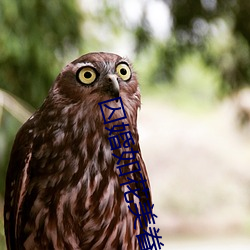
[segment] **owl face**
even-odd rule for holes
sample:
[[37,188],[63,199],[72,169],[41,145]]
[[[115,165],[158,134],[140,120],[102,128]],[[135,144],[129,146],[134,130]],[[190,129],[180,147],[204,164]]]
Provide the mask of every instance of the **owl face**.
[[53,93],[58,95],[65,100],[69,100],[75,102],[96,101],[96,103],[117,97],[122,97],[122,99],[131,100],[135,99],[140,100],[139,88],[135,74],[129,61],[115,54],[99,52],[100,53],[90,53],[82,56],[66,66],[58,77],[53,88]]

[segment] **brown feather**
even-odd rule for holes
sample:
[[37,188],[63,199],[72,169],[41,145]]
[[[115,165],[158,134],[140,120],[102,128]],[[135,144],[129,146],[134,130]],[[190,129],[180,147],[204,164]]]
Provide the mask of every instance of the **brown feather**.
[[[141,230],[138,224],[135,231],[134,226],[135,217],[129,210],[124,197],[126,186],[119,185],[127,181],[126,176],[119,177],[119,173],[116,168],[117,159],[112,154],[121,155],[124,148],[111,151],[105,126],[109,128],[122,122],[130,124],[127,130],[131,131],[134,141],[133,150],[137,150],[136,159],[140,162],[142,176],[147,179],[146,185],[150,186],[145,165],[142,159],[139,144],[139,138],[137,130],[137,112],[140,105],[140,94],[137,80],[133,71],[129,81],[124,81],[118,77],[119,87],[119,93],[123,101],[127,116],[124,120],[104,125],[103,118],[98,103],[114,97],[112,87],[107,79],[107,74],[115,74],[115,67],[121,61],[125,61],[131,67],[129,62],[117,55],[106,53],[90,53],[79,58],[65,67],[57,78],[41,108],[23,125],[16,137],[13,147],[6,180],[5,207],[5,227],[7,249],[124,249],[134,250],[139,248],[136,239]],[[84,86],[78,82],[76,78],[77,70],[84,65],[91,65],[98,73],[98,77],[92,86]],[[139,180],[138,172],[128,175],[134,179]],[[130,194],[130,199],[138,204],[138,199]],[[141,192],[142,202],[146,202],[147,198]],[[136,182],[133,187],[142,187]]]

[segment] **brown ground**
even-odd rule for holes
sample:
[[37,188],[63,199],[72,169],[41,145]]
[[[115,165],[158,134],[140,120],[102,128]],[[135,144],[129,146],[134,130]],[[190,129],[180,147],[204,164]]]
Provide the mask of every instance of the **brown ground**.
[[[239,131],[235,122],[235,113],[232,103],[227,101],[222,104],[212,111],[202,114],[194,114],[182,112],[175,108],[159,103],[151,103],[145,99],[139,115],[139,129],[142,152],[149,172],[155,207],[155,214],[159,217],[155,220],[164,237],[164,241],[171,245],[168,249],[211,249],[201,247],[198,242],[197,248],[191,243],[191,248],[178,246],[167,239],[176,236],[209,237],[213,239],[215,235],[223,237],[223,242],[217,243],[224,245],[228,238],[240,237],[246,237],[250,239],[250,141],[250,135]],[[248,248],[240,247],[238,238],[235,243],[238,247],[229,249],[250,249],[250,241],[246,242]],[[212,249],[224,249],[218,247]],[[213,242],[209,245],[217,244]]]

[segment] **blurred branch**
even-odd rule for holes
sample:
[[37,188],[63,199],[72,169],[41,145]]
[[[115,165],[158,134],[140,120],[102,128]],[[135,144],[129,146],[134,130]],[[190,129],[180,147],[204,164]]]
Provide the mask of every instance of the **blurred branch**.
[[21,123],[23,123],[31,116],[32,112],[31,108],[25,107],[25,105],[20,102],[17,98],[9,94],[5,91],[1,89],[0,90],[0,124],[1,122],[2,115],[3,113],[3,109],[5,109],[14,117]]

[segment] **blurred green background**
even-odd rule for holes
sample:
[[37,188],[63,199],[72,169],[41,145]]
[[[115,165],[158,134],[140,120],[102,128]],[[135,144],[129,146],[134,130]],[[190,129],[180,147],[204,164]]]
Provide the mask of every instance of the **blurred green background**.
[[226,249],[249,249],[250,223],[250,88],[250,2],[246,0],[180,0],[176,1],[166,0],[127,0],[123,1],[105,0],[82,1],[0,0],[0,176],[0,249],[5,249],[2,212],[6,170],[12,145],[16,132],[34,110],[40,106],[54,80],[62,67],[82,54],[92,51],[100,51],[113,52],[130,58],[139,77],[142,95],[142,108],[139,115],[139,128],[142,151],[147,165],[151,183],[158,225],[167,249],[202,249],[204,245],[223,250],[226,245],[235,247]]

